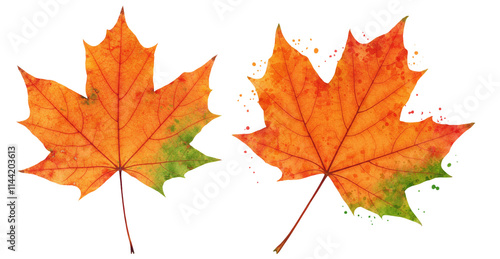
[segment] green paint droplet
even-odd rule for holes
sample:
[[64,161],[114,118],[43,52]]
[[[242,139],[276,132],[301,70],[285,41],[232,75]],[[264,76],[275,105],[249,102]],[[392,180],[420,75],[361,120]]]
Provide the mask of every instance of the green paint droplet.
[[368,218],[371,218],[371,216],[368,216]]
[[344,214],[347,214],[347,211],[344,211]]
[[441,189],[437,186],[436,189],[437,190]]
[[420,190],[417,191],[420,192]]
[[447,167],[451,167],[451,163],[449,163],[448,162]]
[[437,187],[434,185],[432,185],[432,189],[435,189]]

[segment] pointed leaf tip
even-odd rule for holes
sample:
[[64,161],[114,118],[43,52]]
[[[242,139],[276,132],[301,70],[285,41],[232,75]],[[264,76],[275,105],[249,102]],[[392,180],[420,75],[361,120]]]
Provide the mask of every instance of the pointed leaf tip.
[[354,37],[352,33],[352,31],[353,30],[349,29],[348,34],[348,38],[346,42],[346,46],[347,46],[347,42],[354,40],[356,41],[354,42],[357,42]]
[[279,23],[276,29],[276,35],[278,35],[278,34],[282,35],[282,32],[280,24]]

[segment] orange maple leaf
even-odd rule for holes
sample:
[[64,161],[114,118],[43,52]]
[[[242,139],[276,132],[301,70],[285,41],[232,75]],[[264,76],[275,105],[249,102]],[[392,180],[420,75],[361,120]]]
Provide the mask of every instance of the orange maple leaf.
[[[183,177],[186,172],[194,168],[217,159],[206,156],[192,147],[190,143],[203,126],[217,116],[209,112],[207,105],[210,90],[208,86],[209,76],[214,59],[191,73],[185,73],[168,85],[155,91],[152,78],[155,46],[150,48],[144,48],[126,25],[123,8],[116,25],[108,31],[103,42],[96,46],[91,46],[85,43],[87,79],[86,89],[87,97],[82,96],[53,81],[38,79],[20,69],[28,90],[30,117],[20,123],[28,128],[44,145],[51,153],[38,164],[22,171],[25,173],[34,174],[60,184],[77,186],[81,191],[81,198],[98,188],[118,170],[123,203],[122,170],[163,195],[163,182],[174,177]],[[129,242],[133,253],[132,241]]]
[[407,65],[407,52],[403,44],[403,30],[406,17],[389,32],[366,44],[358,43],[350,32],[342,57],[339,61],[333,79],[328,83],[322,81],[306,58],[288,44],[278,26],[273,54],[269,61],[265,76],[261,80],[250,79],[259,94],[259,102],[264,112],[266,128],[251,134],[236,136],[268,163],[281,169],[283,174],[280,180],[300,179],[317,174],[324,175],[317,189],[293,228],[285,239],[274,251],[279,252],[297,225],[312,200],[327,177],[333,182],[352,212],[360,206],[380,215],[391,215],[403,217],[420,223],[408,204],[405,194],[407,188],[437,177],[450,177],[441,167],[441,162],[455,140],[474,124],[456,125],[445,125],[434,123],[430,117],[422,122],[410,123],[400,121],[401,110],[407,101],[415,85],[424,72],[411,71]]

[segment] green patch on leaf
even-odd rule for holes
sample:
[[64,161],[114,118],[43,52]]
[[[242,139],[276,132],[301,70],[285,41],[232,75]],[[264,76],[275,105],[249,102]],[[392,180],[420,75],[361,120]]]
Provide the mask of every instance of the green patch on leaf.
[[[154,182],[158,184],[152,187],[163,195],[164,195],[162,185],[166,180],[177,177],[184,177],[185,173],[204,164],[211,162],[219,161],[219,159],[207,156],[202,153],[191,146],[190,144],[194,138],[201,130],[201,125],[194,125],[183,130],[178,134],[171,137],[169,141],[162,145],[160,152],[161,160],[165,162],[155,167],[155,177]],[[174,131],[171,129],[174,125],[166,128],[170,131]]]
[[360,202],[350,205],[352,212],[356,208],[362,206],[374,212],[380,216],[387,215],[402,217],[411,220],[420,224],[420,222],[416,216],[412,211],[406,197],[405,190],[410,187],[438,177],[451,177],[441,168],[441,161],[433,159],[424,167],[420,167],[407,171],[400,171],[382,180],[378,186],[379,192],[373,195],[371,199],[373,203],[367,204],[367,201]]

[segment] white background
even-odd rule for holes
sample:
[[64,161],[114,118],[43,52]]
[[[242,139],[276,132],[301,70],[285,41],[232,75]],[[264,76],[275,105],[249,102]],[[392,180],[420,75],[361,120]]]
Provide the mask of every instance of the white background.
[[[26,89],[17,65],[36,77],[54,80],[81,94],[85,94],[85,60],[83,40],[92,45],[100,44],[107,30],[113,27],[123,5],[128,25],[144,47],[158,45],[155,57],[155,88],[163,86],[185,71],[192,71],[217,54],[210,81],[209,109],[222,116],[208,124],[196,138],[193,145],[205,154],[220,158],[220,162],[208,164],[187,173],[186,177],[169,180],[164,185],[165,197],[124,173],[124,190],[129,226],[137,257],[188,258],[498,258],[500,177],[498,164],[500,93],[500,35],[499,6],[493,1],[255,1],[248,0],[162,1],[84,1],[68,0],[47,12],[38,1],[2,1],[0,5],[0,106],[1,116],[0,171],[4,172],[0,178],[1,204],[5,204],[7,144],[17,143],[20,169],[35,165],[48,154],[41,143],[28,130],[18,123],[29,116]],[[277,182],[281,172],[259,160],[231,134],[252,132],[263,127],[263,115],[256,99],[237,102],[240,93],[249,98],[253,87],[246,76],[261,77],[265,70],[264,62],[272,55],[276,27],[280,23],[286,40],[301,39],[302,44],[295,47],[307,55],[323,80],[331,81],[339,54],[328,57],[343,48],[350,28],[358,40],[365,43],[388,30],[408,14],[404,37],[412,70],[429,69],[419,81],[403,113],[402,121],[418,121],[429,116],[448,117],[440,123],[477,123],[456,142],[442,163],[452,178],[432,180],[406,190],[411,207],[423,226],[401,218],[387,217],[373,219],[374,214],[359,207],[352,216],[331,181],[325,183],[294,233],[278,256],[273,251],[290,230],[321,180],[321,175],[295,181]],[[58,185],[36,176],[20,174],[17,180],[20,198],[18,253],[6,251],[7,207],[0,205],[0,258],[67,258],[91,256],[121,258],[130,257],[121,207],[118,174],[114,176],[96,191],[80,200],[78,188]],[[36,31],[27,35],[23,30],[27,23],[35,23]],[[241,171],[229,175],[228,164],[238,164]],[[24,42],[14,45],[9,39],[14,35],[25,38]],[[197,213],[186,215],[186,207]],[[433,184],[440,187],[439,192],[431,188]],[[405,111],[415,111],[412,116]]]

